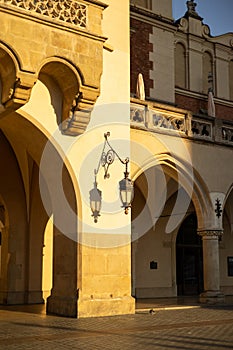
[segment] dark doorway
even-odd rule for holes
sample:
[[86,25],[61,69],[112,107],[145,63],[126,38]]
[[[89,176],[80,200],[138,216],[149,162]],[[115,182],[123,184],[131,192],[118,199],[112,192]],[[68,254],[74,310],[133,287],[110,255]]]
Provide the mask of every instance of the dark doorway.
[[197,219],[195,214],[191,214],[185,219],[180,228],[178,234],[176,242],[176,265],[177,287],[177,292],[178,296],[199,295],[203,290],[203,269],[202,246],[202,242],[201,238],[197,233]]

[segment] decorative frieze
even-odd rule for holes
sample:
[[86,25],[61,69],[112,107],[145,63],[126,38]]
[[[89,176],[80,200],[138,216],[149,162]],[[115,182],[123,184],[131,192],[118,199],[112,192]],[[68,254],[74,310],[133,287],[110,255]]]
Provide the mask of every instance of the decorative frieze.
[[211,237],[215,238],[216,237],[221,238],[223,234],[223,230],[216,230],[212,229],[214,230],[208,230],[198,231],[198,235],[200,235],[202,237]]
[[1,0],[0,3],[3,3],[7,5],[19,7],[17,8],[21,9],[26,10],[32,13],[38,14],[62,21],[75,25],[82,28],[86,28],[87,24],[87,5],[81,3],[74,0],[60,0],[56,1],[50,0]]

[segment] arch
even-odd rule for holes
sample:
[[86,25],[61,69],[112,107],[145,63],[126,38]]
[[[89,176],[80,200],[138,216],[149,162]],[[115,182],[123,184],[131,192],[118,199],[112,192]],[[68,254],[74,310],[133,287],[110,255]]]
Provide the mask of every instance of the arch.
[[[23,190],[25,198],[25,227],[21,229],[22,239],[13,232],[9,235],[6,247],[12,245],[11,240],[14,240],[15,251],[10,253],[21,258],[11,260],[10,264],[4,264],[9,268],[14,268],[15,261],[22,261],[21,268],[24,273],[21,285],[19,281],[10,291],[8,286],[13,284],[9,277],[14,278],[14,274],[6,274],[4,289],[4,302],[9,303],[33,303],[42,302],[42,258],[45,229],[50,213],[53,213],[55,218],[53,228],[55,244],[54,249],[54,279],[53,290],[57,297],[62,294],[67,296],[67,303],[71,303],[67,316],[75,316],[77,312],[77,292],[78,274],[76,270],[78,266],[77,261],[78,206],[81,200],[77,194],[79,190],[71,166],[56,142],[49,139],[49,134],[30,116],[21,110],[20,113],[12,113],[6,118],[0,119],[0,126],[15,153],[23,182]],[[65,203],[59,202],[57,191],[51,184],[58,173],[58,167],[61,167],[62,176],[59,180],[64,191],[64,197],[73,215],[65,213]],[[39,169],[42,155],[47,143],[49,148],[49,156],[48,173],[42,172],[42,178],[44,185],[39,183]],[[67,268],[72,276],[66,283],[65,279],[60,290],[56,281],[62,278],[62,268]],[[41,186],[48,201],[46,214],[40,195]],[[57,314],[64,314],[67,308],[64,303],[61,310],[57,310]],[[54,310],[54,304],[50,297],[48,311]],[[16,220],[23,220],[22,216],[15,216]],[[9,225],[11,230],[18,225]],[[61,221],[64,221],[64,227],[60,226]],[[67,282],[71,288],[67,288]],[[66,226],[68,232],[64,231]],[[72,233],[68,230],[72,228]],[[21,289],[17,291],[19,285]]]
[[[207,94],[208,92],[209,87],[213,87],[209,85],[208,77],[210,73],[214,78],[213,65],[213,56],[211,52],[206,50],[207,51],[204,51],[202,59],[202,87],[203,93]],[[214,82],[213,80],[213,84],[214,86]]]
[[7,45],[2,42],[0,42],[0,68],[1,92],[1,103],[4,104],[8,101],[10,100],[12,94],[15,87],[17,76],[17,74],[20,68],[20,64],[19,59],[13,50],[8,47]]
[[[147,202],[147,196],[144,190],[139,182],[142,176],[142,174],[138,179],[139,181],[135,183],[134,188],[134,199],[139,198],[139,201],[133,201],[132,205],[133,209],[132,214],[132,226],[131,224],[132,230],[132,236],[131,241],[134,241],[141,237],[141,230],[143,230],[143,223],[140,219],[140,216],[138,220],[138,215],[142,213],[144,221],[145,219],[147,223],[147,229],[151,228],[154,224],[153,215]],[[135,224],[136,226],[136,231],[135,228]]]
[[212,207],[212,203],[209,194],[208,189],[201,177],[191,164],[176,155],[172,155],[168,153],[161,153],[159,154],[155,154],[153,159],[148,160],[147,163],[140,167],[133,175],[132,179],[135,181],[141,173],[145,172],[149,168],[156,166],[162,166],[164,172],[180,184],[185,190],[192,200],[194,204],[198,219],[198,228],[200,229],[205,226],[206,221],[208,221],[210,212]]
[[[232,206],[233,200],[233,184],[232,184],[229,189],[225,197],[223,205],[223,225],[227,223],[229,227],[231,232],[233,232],[233,204]],[[225,229],[224,230],[225,232]]]
[[[132,206],[132,232],[142,229],[139,224],[143,221],[145,225],[148,223],[148,227],[144,227],[144,232],[138,236],[136,240],[132,242],[132,294],[138,298],[147,298],[177,296],[176,285],[176,239],[179,228],[182,223],[177,226],[170,234],[166,234],[166,228],[171,216],[176,201],[177,193],[179,187],[173,179],[167,176],[168,186],[170,188],[167,192],[166,200],[160,216],[155,224],[154,218],[156,211],[156,204],[150,209],[146,204],[143,216],[137,226],[134,216],[141,215],[142,207],[145,201],[145,194],[140,197],[136,191],[135,202]],[[154,201],[161,201],[161,192],[163,192],[163,186],[158,186],[155,183],[154,192]],[[185,220],[188,215],[195,212],[193,203],[191,202],[186,213],[181,217]],[[149,215],[145,212],[152,209]],[[156,173],[152,181],[156,180]],[[198,237],[196,230],[195,232],[196,237]],[[153,216],[152,220],[148,219]],[[173,183],[169,184],[170,180]],[[156,192],[156,187],[159,188]],[[149,191],[153,190],[150,187]],[[141,210],[138,215],[139,209]],[[160,184],[158,180],[158,185]]]
[[55,56],[54,57],[50,57],[44,60],[41,64],[38,69],[38,76],[42,73],[44,73],[53,77],[58,83],[62,90],[66,91],[72,84],[76,84],[80,86],[84,84],[84,77],[81,71],[68,60],[61,57]]
[[60,102],[62,107],[62,113],[57,119],[58,126],[65,120],[69,117],[69,113],[72,107],[73,102],[79,93],[83,78],[80,74],[71,63],[61,58],[54,57],[48,59],[44,61],[39,70],[39,78],[48,88],[52,97],[52,103],[55,107],[56,103],[55,100],[57,95],[54,95],[54,85],[57,85],[61,93],[62,97],[62,101]]
[[186,52],[186,48],[184,44],[179,41],[179,42],[176,43],[175,50],[175,86],[181,88],[187,88],[187,71]]
[[233,191],[233,184],[231,184],[230,187],[229,187],[224,200],[223,207],[224,209],[226,204],[226,203],[230,195],[232,195]]
[[[28,113],[21,109],[20,111],[12,113],[9,117],[8,123],[4,123],[4,120],[0,120],[0,129],[2,129],[18,158],[20,168],[22,173],[25,173],[25,160],[22,156],[19,146],[23,149],[27,149],[26,157],[30,156],[37,165],[39,167],[41,167],[41,156],[45,150],[45,145],[48,145],[48,152],[52,152],[48,155],[60,166],[64,164],[62,176],[68,176],[68,181],[72,186],[74,190],[76,200],[73,209],[79,208],[79,214],[82,215],[81,194],[75,173],[61,146],[59,145],[59,141],[52,135],[45,128],[40,122]],[[25,190],[27,191],[27,181],[24,177]],[[17,138],[14,136],[17,129]],[[52,172],[52,165],[51,170]]]
[[67,135],[76,136],[81,134],[85,131],[90,120],[92,110],[100,92],[99,87],[93,86],[85,85],[85,81],[84,76],[78,67],[74,66],[70,61],[56,56],[57,57],[50,57],[43,62],[39,68],[39,78],[50,90],[51,94],[56,100],[56,95],[54,95],[54,89],[51,88],[51,84],[58,87],[57,97],[58,95],[62,95],[62,103],[59,104],[62,106],[62,111],[57,118],[57,122],[62,132]]

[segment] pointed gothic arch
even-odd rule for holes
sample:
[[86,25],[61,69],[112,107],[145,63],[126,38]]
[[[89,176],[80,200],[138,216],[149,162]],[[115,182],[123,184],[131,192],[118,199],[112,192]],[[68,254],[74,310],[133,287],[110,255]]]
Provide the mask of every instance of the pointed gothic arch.
[[[59,146],[49,141],[47,132],[37,125],[33,125],[33,119],[21,110],[21,114],[14,112],[6,118],[0,120],[0,128],[11,152],[15,159],[14,163],[19,175],[20,185],[14,180],[14,191],[11,196],[7,185],[2,182],[8,196],[4,199],[9,210],[10,233],[5,243],[3,256],[10,261],[6,265],[5,277],[2,282],[0,294],[2,303],[10,304],[15,303],[21,304],[25,303],[43,303],[42,278],[42,262],[44,237],[47,221],[52,213],[55,217],[53,228],[54,243],[53,256],[53,284],[52,293],[48,301],[47,308],[48,312],[55,312],[62,315],[77,316],[77,267],[77,238],[78,228],[77,215],[78,205],[75,193],[79,191],[73,181],[74,175],[68,162],[60,153]],[[44,187],[39,180],[39,170],[41,157],[47,143],[49,144],[50,168],[47,173],[43,173]],[[61,181],[64,192],[63,198],[66,203],[55,204],[59,197],[55,189],[51,187],[51,183],[56,183]],[[9,274],[9,269],[17,271],[16,263],[20,263],[22,272],[18,271],[19,275]],[[48,198],[47,207],[41,200],[41,185],[44,192],[44,196]],[[13,203],[18,203],[19,207],[24,211],[23,215],[19,213],[12,207]],[[57,305],[57,300],[61,295],[67,298],[65,303]],[[21,200],[15,200],[16,190],[20,186]],[[62,167],[62,178],[56,180],[59,167]],[[63,269],[68,269],[67,273],[70,277],[68,282],[64,277]],[[17,172],[9,170],[4,179],[11,179],[10,173],[14,174]],[[16,249],[10,252],[7,248],[13,245]],[[67,205],[70,209],[70,214],[64,211]],[[7,173],[7,166],[3,170]],[[64,226],[59,226],[62,221]],[[9,254],[13,258],[9,260]],[[56,293],[55,301],[53,293]],[[15,222],[11,222],[13,217]]]
[[167,174],[181,185],[185,190],[192,200],[194,204],[198,219],[198,228],[200,229],[205,226],[206,222],[209,218],[209,214],[211,210],[212,206],[211,200],[208,191],[207,187],[200,175],[193,167],[190,163],[174,154],[172,155],[168,153],[155,154],[154,159],[150,159],[143,167],[139,168],[135,174],[134,173],[133,180],[135,181],[141,173],[145,172],[149,168],[156,166],[160,166],[164,171]]

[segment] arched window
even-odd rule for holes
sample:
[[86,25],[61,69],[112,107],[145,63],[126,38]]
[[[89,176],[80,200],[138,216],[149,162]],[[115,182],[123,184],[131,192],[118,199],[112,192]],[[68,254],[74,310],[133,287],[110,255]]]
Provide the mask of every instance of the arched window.
[[233,100],[233,61],[232,59],[229,63],[229,96],[230,100]]
[[213,62],[212,55],[208,52],[204,52],[203,57],[203,64],[202,81],[202,92],[207,94],[210,86],[208,82],[208,75],[211,74],[212,74],[213,77]]
[[175,86],[181,88],[186,88],[186,59],[185,50],[186,52],[184,45],[180,43],[178,43],[176,44],[175,53]]

